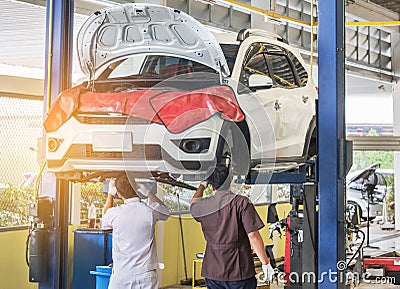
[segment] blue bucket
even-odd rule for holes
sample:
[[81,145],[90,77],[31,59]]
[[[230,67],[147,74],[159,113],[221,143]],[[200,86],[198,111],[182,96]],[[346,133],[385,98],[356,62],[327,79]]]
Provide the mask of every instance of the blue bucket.
[[108,266],[96,266],[96,271],[90,271],[90,274],[96,276],[96,289],[107,289],[109,284],[111,273],[112,275],[112,268]]

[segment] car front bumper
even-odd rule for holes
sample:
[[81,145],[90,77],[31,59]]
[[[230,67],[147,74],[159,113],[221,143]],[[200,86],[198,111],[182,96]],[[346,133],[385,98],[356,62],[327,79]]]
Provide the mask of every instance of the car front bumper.
[[[223,121],[217,114],[210,118],[189,128],[183,132],[176,134],[171,133],[162,125],[153,123],[143,124],[104,124],[104,118],[101,124],[83,123],[72,117],[56,131],[47,134],[46,158],[49,172],[53,172],[59,174],[75,172],[110,171],[121,171],[152,172],[159,171],[188,176],[206,172],[208,167],[215,161],[218,141]],[[183,140],[207,140],[204,148],[199,147],[197,152],[185,152],[181,144]]]

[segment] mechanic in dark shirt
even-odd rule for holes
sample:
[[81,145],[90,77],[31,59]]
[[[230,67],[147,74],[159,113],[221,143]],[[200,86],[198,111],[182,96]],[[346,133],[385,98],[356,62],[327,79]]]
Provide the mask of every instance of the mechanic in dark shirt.
[[208,179],[215,193],[212,197],[202,198],[203,192],[208,184],[207,182],[202,182],[195,193],[191,202],[190,210],[195,220],[201,223],[204,236],[207,243],[202,268],[202,276],[205,276],[207,288],[232,288],[239,289],[256,288],[257,284],[253,258],[251,251],[252,247],[262,263],[266,281],[271,281],[274,273],[265,252],[263,241],[258,230],[265,226],[264,225],[253,205],[247,197],[234,194],[230,190],[230,184],[232,180],[228,168],[222,165],[217,165],[213,172]]

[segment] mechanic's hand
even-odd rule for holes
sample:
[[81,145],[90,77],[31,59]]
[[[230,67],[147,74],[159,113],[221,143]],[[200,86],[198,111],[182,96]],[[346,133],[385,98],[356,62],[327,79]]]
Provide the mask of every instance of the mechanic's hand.
[[115,184],[115,179],[113,178],[111,179],[110,179],[109,183],[108,194],[113,196],[114,198],[117,197],[117,190]]
[[264,274],[264,281],[267,282],[272,282],[275,272],[273,268],[269,262],[268,264],[264,265],[262,265],[262,269]]
[[138,187],[136,191],[140,199],[144,199],[148,198],[149,193],[151,193],[151,192],[146,186],[142,184],[138,184]]

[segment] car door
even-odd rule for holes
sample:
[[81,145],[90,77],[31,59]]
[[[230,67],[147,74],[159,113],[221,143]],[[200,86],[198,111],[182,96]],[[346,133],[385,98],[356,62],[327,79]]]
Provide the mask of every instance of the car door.
[[249,80],[252,75],[260,75],[269,76],[270,73],[266,58],[266,51],[263,43],[258,42],[248,44],[245,55],[241,64],[241,69],[239,79],[239,84],[237,89],[238,93],[238,101],[242,109],[245,113],[250,132],[251,140],[251,160],[275,159],[275,130],[279,112],[274,107],[276,97],[271,87],[252,89],[249,88]]
[[[275,132],[276,140],[277,158],[293,158],[302,156],[307,132],[313,114],[311,102],[309,97],[305,95],[305,89],[302,85],[296,70],[290,58],[297,59],[294,55],[282,48],[276,45],[269,44],[267,47],[267,61],[270,67],[271,75],[275,83],[273,90],[274,94],[272,98],[276,112]],[[260,95],[262,99],[266,96]]]

